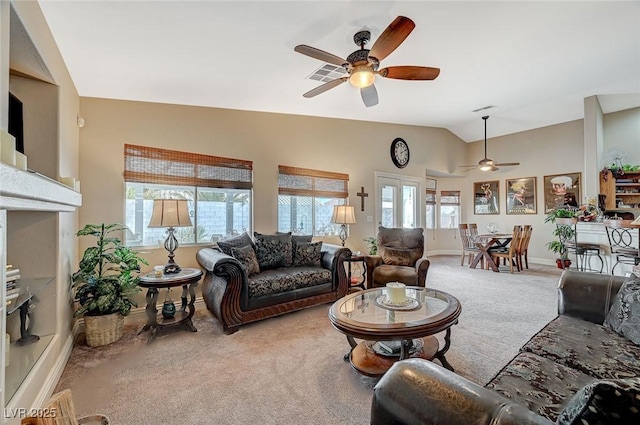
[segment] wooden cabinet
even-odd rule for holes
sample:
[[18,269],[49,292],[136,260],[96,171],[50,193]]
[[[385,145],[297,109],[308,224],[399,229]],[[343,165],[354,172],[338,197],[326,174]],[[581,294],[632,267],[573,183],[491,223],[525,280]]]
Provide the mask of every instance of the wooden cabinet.
[[636,209],[640,209],[640,171],[636,172],[627,172],[616,179],[610,171],[600,174],[600,193],[606,195],[605,204],[607,210],[615,210]]

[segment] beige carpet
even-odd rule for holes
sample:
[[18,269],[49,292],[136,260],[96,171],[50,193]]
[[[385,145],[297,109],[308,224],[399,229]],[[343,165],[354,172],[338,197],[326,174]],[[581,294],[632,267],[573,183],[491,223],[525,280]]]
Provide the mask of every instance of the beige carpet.
[[[327,317],[329,304],[244,326],[234,335],[224,335],[218,322],[205,310],[197,311],[195,323],[198,333],[175,331],[159,337],[151,344],[146,344],[146,334],[136,336],[138,327],[128,327],[122,340],[105,347],[89,348],[80,337],[56,390],[71,388],[79,414],[102,413],[110,417],[112,424],[132,425],[153,424],[323,424],[365,424],[369,422],[371,391],[377,380],[359,375],[342,358],[348,348],[346,337],[331,327]],[[460,300],[463,310],[458,323],[452,330],[452,345],[447,357],[457,373],[484,385],[517,351],[536,332],[556,315],[558,269],[533,264],[528,271],[512,275],[459,266],[459,257],[433,257],[427,285],[448,292]]]

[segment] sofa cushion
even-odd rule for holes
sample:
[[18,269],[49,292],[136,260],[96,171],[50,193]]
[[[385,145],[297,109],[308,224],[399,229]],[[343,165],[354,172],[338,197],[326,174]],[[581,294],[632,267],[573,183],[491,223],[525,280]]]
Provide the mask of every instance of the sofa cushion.
[[494,390],[518,404],[526,407],[551,421],[555,421],[571,397],[583,387],[595,379],[577,370],[556,363],[548,359],[529,352],[521,352],[508,364],[485,386]]
[[569,425],[600,424],[614,425],[635,424],[640,424],[640,377],[617,380],[599,380],[588,384],[576,393],[558,417],[557,425]]
[[235,247],[231,248],[232,256],[238,260],[248,276],[255,274],[260,272],[260,270],[256,255],[254,249],[250,246],[246,246],[238,248]]
[[640,376],[640,348],[608,328],[594,323],[567,316],[561,315],[549,323],[528,342],[522,347],[522,351],[528,351],[550,359],[566,366],[574,368],[595,378],[601,379],[616,378],[626,378]]
[[292,263],[292,245],[290,233],[273,235],[264,235],[254,231],[255,243],[255,249],[259,265],[261,270],[265,269],[290,266]]
[[250,246],[255,249],[255,246],[249,235],[245,232],[240,235],[222,241],[218,241],[217,244],[218,248],[224,253],[228,255],[232,256],[231,249],[235,247],[239,248],[241,247]]
[[304,266],[306,267],[286,268],[282,268],[265,270],[258,274],[254,275],[248,279],[249,298],[272,295],[296,289],[309,287],[329,282],[332,280],[332,274],[330,270],[320,267],[316,267]]
[[321,257],[322,241],[313,243],[309,242],[297,242],[294,246],[293,265],[294,267],[305,266],[321,266]]
[[640,278],[634,276],[623,283],[615,297],[610,309],[604,321],[604,325],[636,344],[640,346]]

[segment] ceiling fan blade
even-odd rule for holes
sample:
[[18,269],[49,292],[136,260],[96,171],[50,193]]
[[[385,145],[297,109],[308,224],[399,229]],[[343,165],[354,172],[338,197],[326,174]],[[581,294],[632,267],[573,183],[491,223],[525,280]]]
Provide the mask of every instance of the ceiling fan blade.
[[407,37],[415,27],[415,23],[409,18],[402,16],[398,16],[383,32],[378,38],[372,47],[368,56],[372,56],[381,61],[394,51]]
[[521,164],[518,162],[512,162],[510,163],[496,163],[493,165],[498,166],[516,166]]
[[313,47],[306,45],[299,45],[294,48],[295,51],[300,53],[322,61],[340,66],[349,63],[344,59],[337,56]]
[[303,94],[303,97],[310,98],[325,92],[343,83],[348,80],[348,77],[342,77],[337,79],[330,81]]
[[376,89],[374,85],[371,85],[360,90],[362,99],[366,107],[370,107],[374,106],[378,104],[378,94]]
[[394,66],[381,69],[378,73],[380,75],[387,78],[410,80],[433,80],[438,77],[440,70],[439,68],[424,67],[418,66]]
[[474,168],[478,167],[477,163],[476,165],[460,165],[457,167],[464,168]]

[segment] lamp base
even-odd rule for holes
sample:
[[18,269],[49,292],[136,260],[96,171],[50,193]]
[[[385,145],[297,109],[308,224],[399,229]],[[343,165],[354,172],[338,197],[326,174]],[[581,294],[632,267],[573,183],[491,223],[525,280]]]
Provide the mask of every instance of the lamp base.
[[181,272],[181,267],[176,263],[172,261],[169,261],[164,267],[164,274],[175,274]]
[[345,242],[347,237],[347,228],[346,224],[342,224],[339,231],[339,237],[341,241],[343,247],[345,246]]
[[165,241],[164,246],[168,253],[169,260],[164,268],[164,274],[175,274],[180,272],[181,270],[180,266],[174,261],[174,253],[178,246],[178,242],[175,236],[175,230],[172,226],[167,230],[168,236]]

